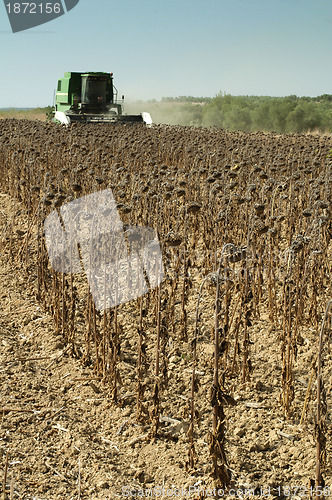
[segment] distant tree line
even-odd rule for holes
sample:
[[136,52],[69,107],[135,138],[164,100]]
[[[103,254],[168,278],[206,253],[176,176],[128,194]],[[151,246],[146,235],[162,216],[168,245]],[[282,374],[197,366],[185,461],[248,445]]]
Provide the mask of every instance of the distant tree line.
[[[233,130],[241,130],[249,132],[254,132],[260,130],[280,133],[303,132],[316,130],[332,132],[332,95],[326,94],[316,97],[299,97],[292,95],[284,97],[250,96],[235,96],[220,93],[215,98],[203,98],[193,97],[163,98],[161,103],[168,103],[181,104],[181,111],[174,111],[173,115],[179,123],[197,126],[215,126]],[[172,122],[172,113],[169,113],[171,124]]]
[[[266,131],[281,133],[320,131],[332,133],[332,95],[324,94],[317,97],[299,97],[292,95],[285,97],[253,96],[234,96],[220,92],[215,98],[205,97],[182,96],[176,97],[163,97],[159,102],[154,99],[147,101],[139,101],[124,106],[127,114],[135,114],[144,111],[150,112],[155,123],[161,123],[208,127],[215,126],[231,130],[242,130],[247,132]],[[52,116],[52,105],[44,108],[6,109],[0,110],[0,117],[15,117],[31,119],[45,119]]]
[[188,103],[210,103],[213,99],[214,98],[207,97],[203,97],[183,96],[180,96],[176,97],[163,97],[160,102],[169,102]]

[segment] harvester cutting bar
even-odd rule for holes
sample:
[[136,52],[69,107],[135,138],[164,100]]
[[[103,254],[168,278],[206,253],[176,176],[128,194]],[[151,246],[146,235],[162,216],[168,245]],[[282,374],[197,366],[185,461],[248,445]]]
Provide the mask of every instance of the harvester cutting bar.
[[56,112],[54,116],[55,120],[63,124],[68,125],[73,122],[86,123],[117,123],[122,124],[141,123],[145,123],[150,125],[151,123],[145,121],[142,115],[94,115],[63,113],[65,112]]

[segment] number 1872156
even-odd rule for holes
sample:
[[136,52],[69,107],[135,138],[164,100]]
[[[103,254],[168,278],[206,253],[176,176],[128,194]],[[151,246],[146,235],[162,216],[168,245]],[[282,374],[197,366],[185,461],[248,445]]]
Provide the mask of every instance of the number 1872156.
[[25,15],[32,14],[30,15],[37,14],[60,14],[62,10],[62,7],[60,3],[54,3],[48,2],[44,3],[26,2],[20,2],[22,3],[14,2],[8,2],[6,6],[8,14],[27,14]]

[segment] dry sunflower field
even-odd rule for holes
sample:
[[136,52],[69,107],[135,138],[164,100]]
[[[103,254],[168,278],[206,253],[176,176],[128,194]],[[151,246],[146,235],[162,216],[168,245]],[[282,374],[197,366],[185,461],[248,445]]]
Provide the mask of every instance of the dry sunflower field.
[[[0,324],[1,442],[2,498],[50,500],[57,499],[173,498],[328,498],[332,493],[331,450],[332,359],[330,350],[332,282],[332,251],[332,138],[316,135],[229,132],[225,130],[172,126],[73,125],[68,128],[36,121],[9,119],[0,121],[0,214],[1,310]],[[44,219],[55,209],[78,198],[111,187],[121,219],[126,226],[149,226],[157,231],[163,258],[164,280],[142,297],[101,312],[96,309],[85,275],[59,273],[50,267],[44,234]]]

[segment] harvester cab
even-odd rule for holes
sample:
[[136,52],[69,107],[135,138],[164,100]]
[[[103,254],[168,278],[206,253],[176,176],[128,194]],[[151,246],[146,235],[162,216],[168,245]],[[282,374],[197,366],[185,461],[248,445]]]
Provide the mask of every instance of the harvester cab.
[[85,123],[89,122],[124,123],[142,123],[148,125],[152,124],[151,114],[144,112],[138,115],[128,115],[123,113],[124,95],[119,101],[117,90],[113,83],[113,73],[91,72],[86,73],[66,72],[64,77],[58,80],[57,90],[55,95],[54,118],[55,121],[68,125],[73,122],[80,122]]

